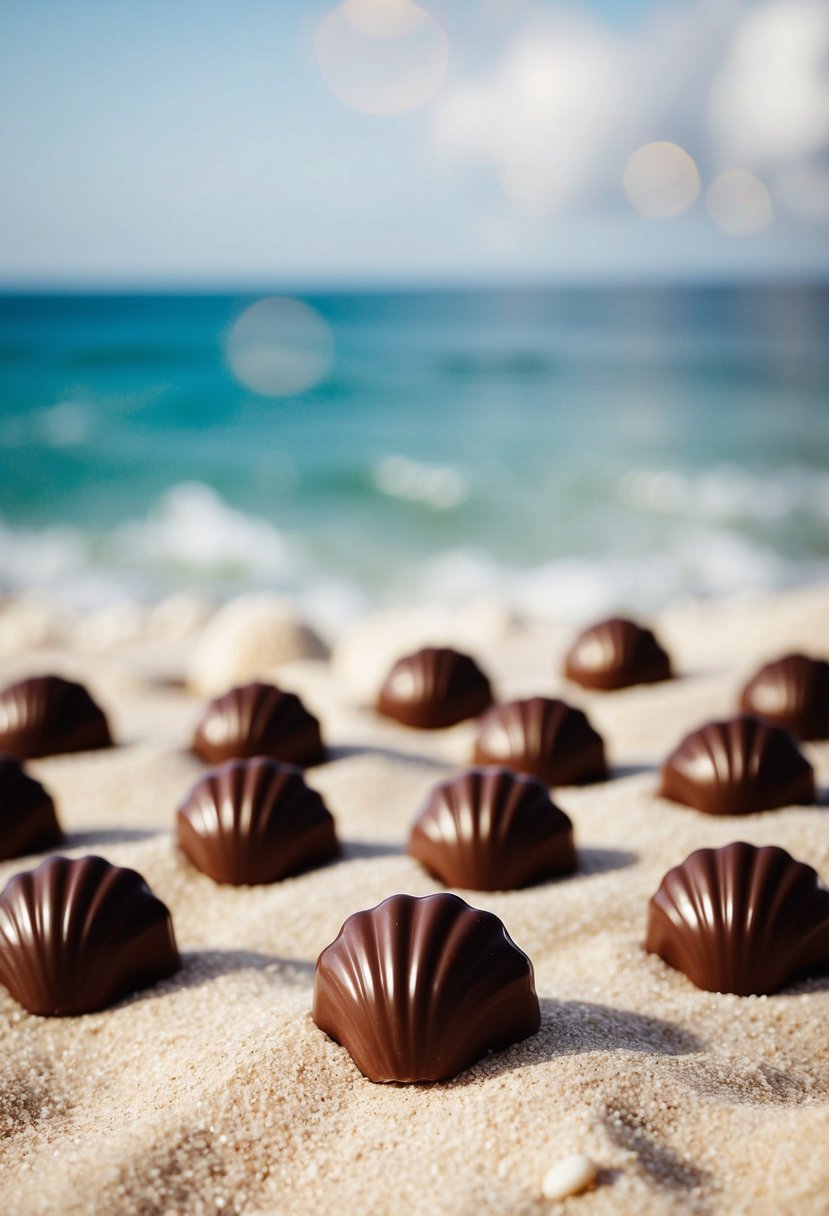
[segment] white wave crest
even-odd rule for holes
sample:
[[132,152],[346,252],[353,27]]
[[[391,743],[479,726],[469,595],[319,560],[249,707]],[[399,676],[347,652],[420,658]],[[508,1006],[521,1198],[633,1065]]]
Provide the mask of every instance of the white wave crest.
[[468,497],[469,489],[464,475],[451,466],[425,464],[401,455],[389,455],[380,459],[374,467],[373,478],[376,488],[385,495],[422,504],[436,510],[450,510],[460,505]]
[[817,520],[829,520],[829,472],[797,466],[783,467],[772,474],[754,473],[733,465],[721,465],[696,475],[684,474],[670,470],[633,470],[623,476],[618,487],[618,497],[627,505],[644,512],[685,515],[713,522],[756,521],[773,521],[797,514],[810,516]]

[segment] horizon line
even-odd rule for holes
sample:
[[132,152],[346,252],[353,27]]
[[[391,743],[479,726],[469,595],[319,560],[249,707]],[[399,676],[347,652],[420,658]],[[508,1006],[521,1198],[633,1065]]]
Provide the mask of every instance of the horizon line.
[[661,289],[719,289],[753,287],[829,287],[829,269],[816,268],[811,273],[783,272],[704,273],[671,275],[592,275],[549,277],[535,276],[434,278],[415,280],[393,277],[386,279],[333,278],[329,279],[263,279],[227,278],[203,280],[186,278],[153,280],[127,279],[76,280],[70,279],[0,280],[0,296],[193,295],[340,295],[463,293],[485,291],[522,291]]

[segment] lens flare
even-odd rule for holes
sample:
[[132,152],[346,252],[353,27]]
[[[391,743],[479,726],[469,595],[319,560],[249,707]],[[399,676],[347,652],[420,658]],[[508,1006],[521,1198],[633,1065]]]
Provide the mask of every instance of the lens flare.
[[448,63],[448,44],[442,28],[432,16],[411,0],[346,0],[328,14],[318,28],[316,39],[317,60],[324,79],[334,94],[347,104],[362,112],[378,115],[398,114],[422,105],[436,95],[445,81]]
[[698,197],[700,189],[700,177],[695,162],[682,148],[672,142],[658,141],[643,145],[632,154],[627,163],[623,178],[624,190],[632,206],[643,218],[659,220],[671,219],[686,211]]
[[332,337],[328,326],[318,312],[305,303],[293,299],[275,297],[261,300],[247,308],[235,321],[226,339],[226,358],[232,373],[245,387],[265,396],[280,397],[299,394],[319,383],[326,375],[332,363],[334,350]]
[[720,230],[731,236],[750,236],[760,232],[771,224],[773,217],[772,203],[766,186],[755,176],[743,170],[731,170],[720,175],[712,184],[706,194],[706,208],[710,217]]

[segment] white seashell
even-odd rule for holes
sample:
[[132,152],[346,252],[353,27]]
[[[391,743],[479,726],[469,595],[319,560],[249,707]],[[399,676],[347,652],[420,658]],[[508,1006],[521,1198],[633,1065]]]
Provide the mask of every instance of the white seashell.
[[595,1180],[598,1171],[594,1162],[584,1154],[574,1153],[561,1159],[547,1171],[542,1183],[542,1193],[545,1199],[559,1201],[586,1190]]

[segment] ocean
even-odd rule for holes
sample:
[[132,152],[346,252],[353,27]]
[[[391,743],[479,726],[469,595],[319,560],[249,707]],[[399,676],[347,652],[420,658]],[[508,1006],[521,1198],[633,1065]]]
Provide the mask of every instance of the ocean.
[[438,600],[453,603],[494,593],[522,612],[579,620],[610,609],[649,613],[677,598],[765,591],[829,577],[829,289],[818,287],[535,289],[320,294],[303,297],[328,328],[333,354],[322,380],[294,396],[266,397],[244,386],[231,371],[227,339],[234,322],[257,297],[238,294],[0,296],[0,592],[33,587],[83,608],[190,588],[221,599],[244,589],[271,587],[297,599],[320,621],[339,622],[375,605]]

